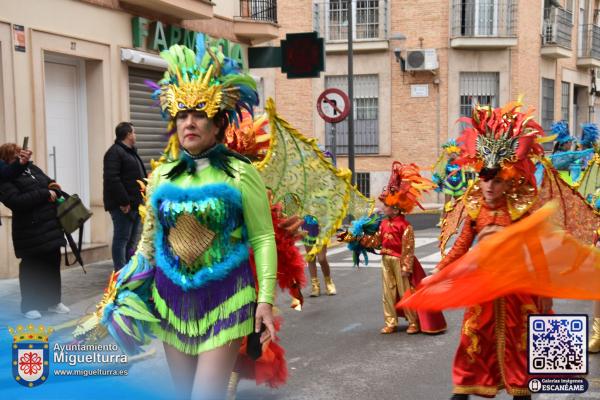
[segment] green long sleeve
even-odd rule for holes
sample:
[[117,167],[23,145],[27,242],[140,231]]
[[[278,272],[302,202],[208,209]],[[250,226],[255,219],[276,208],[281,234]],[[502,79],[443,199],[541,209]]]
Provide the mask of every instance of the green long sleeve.
[[270,208],[265,186],[257,171],[252,165],[240,163],[241,167],[241,185],[243,216],[247,228],[249,240],[254,252],[258,283],[258,302],[273,304],[277,269],[277,252]]

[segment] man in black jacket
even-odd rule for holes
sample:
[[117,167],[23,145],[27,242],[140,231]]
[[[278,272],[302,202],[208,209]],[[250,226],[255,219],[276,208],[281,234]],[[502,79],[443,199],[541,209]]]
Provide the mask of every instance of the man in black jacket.
[[129,122],[120,122],[115,129],[116,138],[115,142],[104,155],[103,190],[104,207],[111,215],[114,229],[113,234],[112,255],[115,271],[121,269],[127,262],[135,249],[139,236],[140,217],[138,211],[138,207],[142,202],[142,196],[140,187],[137,181],[146,178],[147,174],[143,163],[139,156],[135,147],[136,137],[134,126]]

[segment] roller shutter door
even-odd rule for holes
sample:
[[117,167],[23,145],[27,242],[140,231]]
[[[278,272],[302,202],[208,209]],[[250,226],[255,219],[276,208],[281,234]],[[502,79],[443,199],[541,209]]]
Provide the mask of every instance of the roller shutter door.
[[151,70],[147,70],[129,67],[129,74],[130,121],[135,125],[137,140],[136,146],[140,156],[149,172],[151,159],[158,160],[166,145],[167,141],[166,131],[167,129],[167,123],[162,118],[157,104],[151,98],[152,91],[143,81],[149,80],[156,82],[162,78],[163,72]]

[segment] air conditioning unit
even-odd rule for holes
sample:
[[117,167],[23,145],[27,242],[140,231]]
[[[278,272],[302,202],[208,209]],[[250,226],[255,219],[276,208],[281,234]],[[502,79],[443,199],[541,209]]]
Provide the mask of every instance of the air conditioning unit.
[[435,70],[439,68],[437,54],[436,49],[415,49],[411,50],[407,50],[405,70],[409,71],[430,71]]

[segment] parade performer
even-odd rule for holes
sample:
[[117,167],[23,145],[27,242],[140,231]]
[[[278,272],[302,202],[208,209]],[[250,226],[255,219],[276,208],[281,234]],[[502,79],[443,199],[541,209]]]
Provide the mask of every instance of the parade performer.
[[460,155],[461,150],[455,140],[451,139],[442,146],[443,152],[438,161],[434,167],[434,173],[432,179],[437,185],[436,191],[446,194],[446,202],[459,197],[463,195],[467,187],[467,179],[463,169],[455,162]]
[[[583,124],[582,137],[579,144],[581,150],[585,151],[592,148],[594,152],[587,164],[585,159],[581,161],[583,171],[581,179],[578,183],[578,190],[587,201],[600,213],[600,150],[598,143],[599,132],[596,124]],[[590,338],[588,349],[590,353],[600,353],[600,302],[595,301],[593,308],[593,317],[592,334]],[[596,245],[600,245],[600,241],[596,240]]]
[[[467,215],[462,232],[449,253],[433,271],[440,271],[426,280],[416,293],[401,304],[416,309],[441,310],[446,308],[468,306],[464,317],[461,337],[453,367],[454,399],[465,399],[471,394],[492,397],[503,388],[516,399],[529,399],[526,349],[527,319],[529,314],[550,312],[552,303],[550,297],[590,294],[588,288],[576,289],[581,283],[579,278],[565,274],[564,269],[575,262],[577,274],[593,274],[596,260],[591,248],[565,236],[564,232],[553,229],[551,224],[557,205],[542,209],[531,216],[527,216],[538,200],[532,156],[542,154],[543,150],[537,141],[543,134],[543,130],[532,118],[533,109],[525,113],[519,111],[521,104],[517,102],[501,108],[476,107],[469,122],[471,126],[464,131],[459,140],[464,151],[459,163],[474,165],[479,172],[479,179],[465,194],[463,204]],[[561,289],[562,282],[570,277],[576,282],[567,290]],[[563,273],[544,273],[543,267],[560,269]],[[578,197],[571,188],[571,205],[575,207]],[[556,177],[545,179],[547,185],[556,185]],[[526,257],[523,246],[530,252],[531,262]],[[479,243],[474,249],[468,250],[476,239]],[[584,228],[583,236],[591,234]],[[588,220],[591,214],[582,212]],[[560,285],[553,282],[557,279],[562,280]],[[546,185],[542,194],[547,195]],[[553,246],[541,247],[552,242]]]
[[407,308],[396,307],[404,294],[414,289],[426,275],[414,253],[415,249],[415,239],[413,227],[406,219],[406,214],[411,213],[416,204],[421,207],[419,200],[423,193],[433,188],[434,183],[420,176],[418,167],[414,164],[404,164],[394,161],[390,179],[387,186],[378,198],[384,205],[384,212],[387,218],[382,221],[378,233],[381,240],[382,268],[382,297],[385,325],[380,332],[385,335],[397,331],[398,316],[404,316],[409,323],[406,333],[413,334],[422,331],[428,333],[438,333],[446,330],[446,323],[441,313],[424,313],[420,314]]
[[385,220],[376,214],[354,221],[350,232],[345,232],[338,236],[341,241],[349,242],[349,247],[355,254],[354,260],[358,265],[360,254],[364,254],[367,264],[366,251],[374,252],[380,249],[382,256],[382,301],[385,325],[379,332],[383,334],[395,333],[398,328],[398,317],[405,317],[409,324],[406,332],[411,335],[419,332],[438,333],[446,330],[446,321],[440,312],[418,312],[398,306],[399,300],[407,293],[411,292],[426,275],[415,254],[415,240],[413,227],[407,220],[405,216],[417,206],[421,207],[419,200],[423,193],[435,187],[434,183],[422,177],[419,172],[419,168],[414,164],[404,164],[394,161],[390,180],[379,197],[384,205]]
[[[331,276],[331,270],[327,258],[327,245],[324,245],[316,258],[308,259],[308,267],[311,280],[311,288],[310,297],[316,297],[320,296],[320,282],[317,273],[317,260],[320,265],[324,280],[327,294],[331,296],[337,294],[337,290]],[[317,218],[311,215],[305,215],[302,228],[306,233],[303,240],[307,255],[311,253],[312,249],[316,244],[320,230]]]
[[442,145],[442,153],[433,168],[434,172],[432,178],[433,182],[437,183],[436,191],[444,194],[444,204],[440,219],[440,225],[443,223],[446,213],[452,209],[457,198],[463,195],[468,185],[468,180],[463,168],[455,162],[460,155],[461,149],[453,138],[446,143]]
[[[583,171],[594,153],[593,149],[575,150],[572,147],[578,147],[577,140],[569,133],[567,121],[560,121],[554,123],[551,128],[556,137],[553,152],[549,157],[554,167],[560,172],[560,176],[570,185],[575,185],[580,178]],[[583,124],[582,128],[585,136],[590,134],[594,129],[597,133],[597,129],[594,124]]]
[[[220,144],[229,125],[238,122],[242,107],[251,112],[258,100],[254,80],[237,69],[235,64],[216,56],[212,49],[197,41],[196,52],[176,44],[160,54],[170,66],[163,79],[155,86],[163,115],[169,119],[182,149],[177,160],[159,165],[153,172],[149,180],[142,238],[136,254],[117,276],[113,289],[116,295],[104,308],[103,323],[125,351],[136,352],[136,346],[147,343],[150,331],[164,342],[165,352],[175,385],[182,396],[223,396],[243,338],[266,327],[260,342],[276,335],[272,311],[277,263],[275,242],[269,202],[264,184],[249,160]],[[249,261],[249,245],[253,249],[258,285],[256,289]]]

